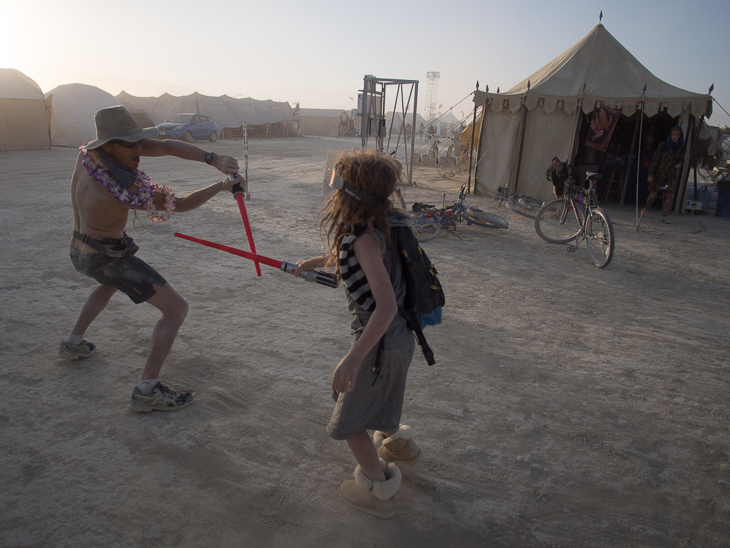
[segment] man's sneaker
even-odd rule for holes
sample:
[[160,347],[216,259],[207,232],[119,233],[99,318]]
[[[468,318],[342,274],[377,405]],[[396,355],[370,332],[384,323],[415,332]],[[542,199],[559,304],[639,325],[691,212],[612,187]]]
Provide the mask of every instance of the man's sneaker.
[[154,410],[163,411],[168,411],[181,409],[193,403],[194,395],[188,392],[183,393],[172,390],[158,381],[158,383],[149,395],[143,395],[136,386],[133,392],[130,404],[132,409],[137,412],[149,412]]
[[667,224],[671,224],[669,220],[665,217],[661,219],[661,223]]
[[77,359],[89,357],[95,353],[96,347],[94,344],[84,340],[78,345],[72,344],[64,340],[60,343],[59,350],[59,357],[70,359]]

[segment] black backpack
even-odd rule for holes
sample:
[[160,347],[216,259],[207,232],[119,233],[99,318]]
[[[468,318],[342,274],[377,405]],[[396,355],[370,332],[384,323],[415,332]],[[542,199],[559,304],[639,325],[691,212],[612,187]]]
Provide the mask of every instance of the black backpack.
[[419,244],[415,236],[408,226],[391,226],[391,243],[393,250],[397,253],[401,260],[403,276],[406,287],[406,294],[403,306],[399,308],[399,313],[406,319],[408,327],[415,335],[428,364],[432,366],[435,362],[434,354],[426,340],[422,330],[429,325],[436,325],[442,322],[442,308],[445,303],[445,296],[437,274],[437,270]]

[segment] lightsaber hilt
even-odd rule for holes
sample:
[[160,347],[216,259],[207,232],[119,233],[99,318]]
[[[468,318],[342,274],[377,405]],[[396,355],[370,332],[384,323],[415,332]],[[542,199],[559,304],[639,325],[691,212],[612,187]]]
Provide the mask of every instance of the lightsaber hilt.
[[[335,275],[330,273],[316,270],[307,270],[300,273],[300,277],[310,282],[317,283],[332,288],[337,288],[339,281]],[[286,261],[282,261],[280,269],[291,274],[295,273],[297,269],[297,265]]]
[[[234,197],[238,194],[243,194],[244,190],[241,184],[240,183],[236,183],[236,184],[232,186],[232,192],[234,196]],[[234,180],[235,178],[234,174],[230,173],[232,174],[229,174],[230,180]]]

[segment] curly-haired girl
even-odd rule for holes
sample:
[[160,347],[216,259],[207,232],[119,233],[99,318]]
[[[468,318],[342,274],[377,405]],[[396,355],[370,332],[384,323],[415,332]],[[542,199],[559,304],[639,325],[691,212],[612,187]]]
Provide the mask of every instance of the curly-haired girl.
[[[302,271],[330,265],[335,267],[345,287],[349,310],[353,315],[354,338],[349,351],[335,368],[331,385],[336,406],[327,429],[332,438],[346,441],[356,460],[355,479],[343,482],[339,489],[340,498],[349,506],[378,517],[387,518],[395,514],[395,494],[401,482],[401,472],[392,461],[415,463],[422,453],[413,440],[411,428],[400,423],[407,374],[414,350],[414,339],[398,309],[403,304],[405,288],[400,261],[390,247],[390,227],[405,224],[407,217],[393,210],[389,196],[395,191],[401,170],[397,161],[380,152],[355,150],[341,153],[332,174],[331,185],[337,189],[324,207],[320,227],[326,229],[330,253],[298,263],[297,275]],[[377,450],[366,430],[375,430],[374,439],[382,444]]]

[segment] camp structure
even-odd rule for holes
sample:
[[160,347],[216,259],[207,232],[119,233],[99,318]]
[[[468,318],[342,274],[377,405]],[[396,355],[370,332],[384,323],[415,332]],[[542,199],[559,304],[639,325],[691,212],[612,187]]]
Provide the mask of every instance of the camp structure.
[[210,117],[217,124],[219,134],[225,129],[239,129],[245,122],[249,127],[249,132],[259,132],[263,134],[269,128],[266,126],[285,125],[287,132],[293,125],[293,112],[289,103],[269,100],[258,100],[250,98],[233,98],[226,95],[216,97],[203,95],[196,92],[186,96],[174,96],[166,93],[159,97],[136,97],[123,91],[115,97],[132,112],[142,110],[150,116],[155,125],[162,123],[175,114],[184,113],[202,114]]
[[350,117],[347,111],[340,109],[332,109],[300,108],[298,117],[299,123],[299,132],[304,136],[347,136],[351,131]]
[[146,128],[155,127],[155,124],[148,112],[143,108],[129,105],[125,107],[130,114],[140,126],[142,129]]
[[[564,53],[505,93],[475,91],[474,103],[482,107],[475,132],[476,152],[475,191],[490,194],[502,187],[543,200],[553,197],[553,187],[544,175],[554,156],[585,171],[599,171],[604,175],[598,194],[612,201],[635,200],[637,164],[642,170],[640,187],[645,196],[647,161],[675,124],[682,125],[689,146],[701,118],[712,114],[711,96],[686,91],[664,82],[650,72],[599,23],[590,33]],[[470,139],[472,128],[468,127],[462,134],[462,143]],[[685,163],[681,184],[685,185],[689,163]],[[641,159],[637,162],[635,155],[640,143]]]
[[52,146],[69,147],[77,147],[83,145],[96,138],[95,122],[94,118],[97,111],[104,108],[120,105],[120,103],[113,95],[94,86],[75,83],[58,86],[45,94],[45,103],[49,122]]
[[[386,121],[386,127],[391,134],[396,134],[400,132],[403,125],[403,114],[399,112],[393,112],[391,111],[386,113],[385,117]],[[416,116],[416,126],[414,130],[417,133],[422,123],[424,127],[424,135],[425,133],[425,129],[428,125],[428,124],[424,117],[417,113]],[[412,114],[406,113],[405,117],[406,121],[405,120],[406,125],[413,122]]]
[[432,126],[437,134],[444,134],[455,127],[460,127],[461,121],[457,119],[451,110],[450,110],[445,113],[437,112],[433,118],[425,123],[426,127]]
[[49,131],[43,94],[39,86],[30,78],[16,69],[0,69],[0,151],[19,150],[50,149]]

